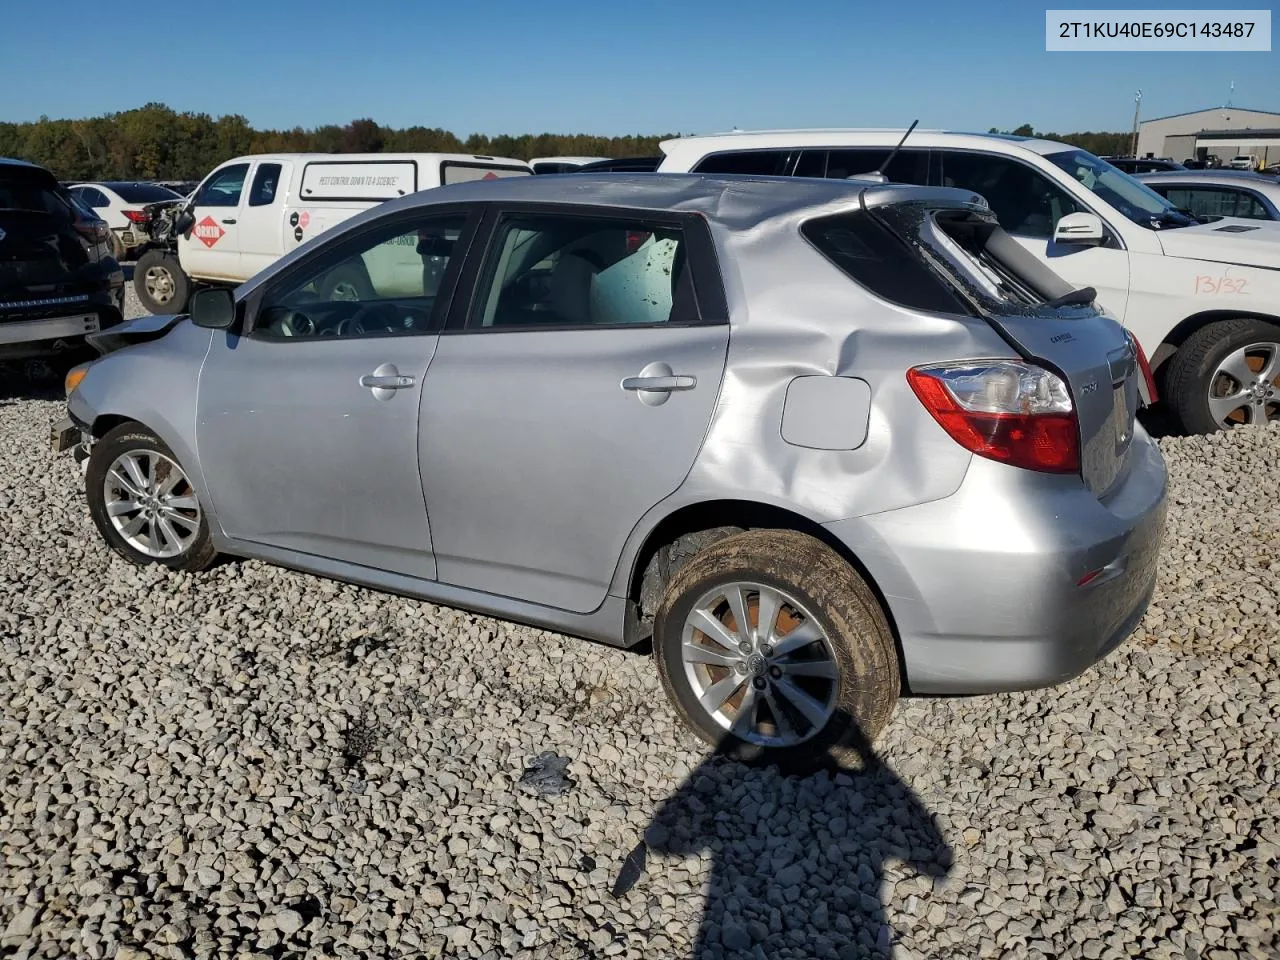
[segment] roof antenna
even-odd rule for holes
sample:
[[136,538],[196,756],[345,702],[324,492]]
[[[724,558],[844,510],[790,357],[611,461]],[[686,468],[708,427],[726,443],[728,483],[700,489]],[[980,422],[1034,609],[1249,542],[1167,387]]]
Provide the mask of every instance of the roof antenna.
[[870,180],[881,183],[887,183],[891,182],[884,172],[896,156],[907,139],[918,123],[918,119],[915,119],[898,143],[890,152],[877,170],[870,173],[849,175],[846,179]]

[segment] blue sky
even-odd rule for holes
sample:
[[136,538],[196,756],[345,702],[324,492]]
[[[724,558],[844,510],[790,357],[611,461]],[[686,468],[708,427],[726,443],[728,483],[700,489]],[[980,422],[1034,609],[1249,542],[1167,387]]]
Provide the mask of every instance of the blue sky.
[[705,133],[737,127],[903,125],[918,117],[922,126],[961,129],[1011,128],[1025,122],[1056,132],[1129,129],[1135,89],[1143,89],[1143,116],[1152,117],[1224,104],[1234,79],[1236,107],[1280,110],[1280,53],[1047,53],[1044,49],[1044,10],[1074,5],[944,0],[757,2],[753,0],[650,0],[646,2],[457,0],[225,0],[201,5],[139,0],[112,6],[73,1],[8,4],[0,40],[0,121],[89,116],[159,100],[179,110],[242,114],[258,127],[314,126],[368,116],[388,126],[433,125],[460,133]]

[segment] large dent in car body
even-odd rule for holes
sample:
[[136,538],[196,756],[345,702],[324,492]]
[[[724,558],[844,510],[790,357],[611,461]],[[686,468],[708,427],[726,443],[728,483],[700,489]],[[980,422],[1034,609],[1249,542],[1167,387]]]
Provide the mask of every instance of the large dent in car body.
[[[904,374],[910,365],[977,356],[1011,356],[1012,351],[983,320],[915,313],[875,299],[808,244],[798,232],[802,221],[826,212],[809,210],[730,231],[713,224],[733,324],[726,374],[705,444],[680,494],[687,499],[723,498],[727,491],[741,491],[741,498],[786,505],[821,523],[871,514],[947,497],[959,488],[971,456],[943,432],[911,391]],[[854,450],[815,450],[793,446],[782,440],[780,427],[787,386],[795,376],[855,376],[867,381],[873,391],[865,444]],[[732,191],[725,191],[723,203],[732,204]],[[717,211],[732,221],[733,209]]]

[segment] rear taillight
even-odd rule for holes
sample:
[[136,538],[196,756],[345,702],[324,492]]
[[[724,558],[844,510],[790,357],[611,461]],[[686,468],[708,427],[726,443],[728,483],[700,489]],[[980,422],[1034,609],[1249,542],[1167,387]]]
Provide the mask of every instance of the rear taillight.
[[146,212],[139,210],[125,210],[121,213],[132,223],[139,225],[143,225],[149,222],[150,218]]
[[968,361],[921,366],[907,371],[908,382],[927,410],[952,438],[972,453],[1015,466],[1044,472],[1073,473],[1080,470],[1078,422],[1069,391],[1062,379],[1046,369],[1022,361],[994,360],[990,361]]
[[1155,404],[1158,399],[1158,393],[1148,359],[1141,345],[1133,334],[1126,330],[1126,334],[1132,345],[1142,374],[1145,387],[1143,399],[1144,405],[1149,406]]
[[110,229],[103,220],[88,220],[82,217],[77,217],[74,223],[74,227],[79,234],[90,242],[95,244],[110,241]]

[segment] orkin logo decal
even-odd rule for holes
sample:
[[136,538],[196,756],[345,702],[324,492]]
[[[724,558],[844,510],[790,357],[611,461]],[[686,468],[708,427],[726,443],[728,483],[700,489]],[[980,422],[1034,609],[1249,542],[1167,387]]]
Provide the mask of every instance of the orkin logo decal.
[[193,230],[195,237],[201,241],[207,248],[211,248],[224,236],[225,231],[211,216],[207,216],[197,223]]
[[482,180],[489,180],[498,179],[497,175],[491,171],[482,176]]
[[0,229],[0,241],[1,241],[5,238],[6,234],[6,232],[2,229]]

